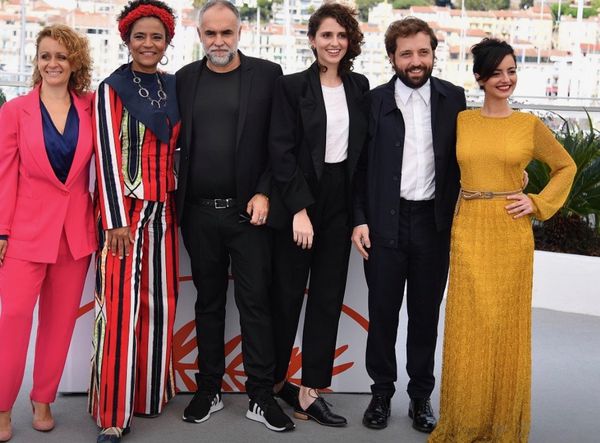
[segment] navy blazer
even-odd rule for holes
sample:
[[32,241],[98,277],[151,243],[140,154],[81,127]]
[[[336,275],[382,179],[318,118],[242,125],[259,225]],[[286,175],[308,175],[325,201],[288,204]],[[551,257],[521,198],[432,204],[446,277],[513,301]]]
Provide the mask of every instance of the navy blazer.
[[[316,62],[305,71],[281,77],[277,80],[274,94],[269,143],[273,175],[280,190],[283,202],[289,213],[290,222],[294,213],[313,204],[325,163],[326,131],[327,118],[320,80],[319,68]],[[351,72],[342,76],[349,116],[349,128],[348,155],[346,163],[348,180],[352,182],[360,154],[367,139],[368,125],[368,104],[366,95],[370,88],[366,77],[357,73]],[[351,185],[347,196],[349,208],[351,208]]]
[[[356,176],[354,191],[354,225],[368,224],[371,243],[378,245],[397,248],[399,220],[400,188],[405,130],[403,115],[398,108],[394,96],[396,75],[389,82],[372,90],[370,96],[369,142],[361,157]],[[435,170],[435,188],[434,207],[436,227],[439,232],[450,228],[460,185],[460,175],[456,157],[456,120],[458,113],[466,108],[464,89],[437,78],[431,76],[431,117]]]
[[[237,199],[241,210],[245,210],[248,201],[257,193],[263,193],[271,198],[269,215],[267,221],[267,225],[276,224],[277,200],[271,194],[271,177],[268,165],[268,151],[267,147],[272,98],[275,80],[282,75],[281,67],[273,62],[246,56],[239,52],[241,74],[239,115],[237,125],[235,158]],[[206,57],[201,60],[188,64],[176,73],[177,96],[182,123],[179,141],[181,150],[179,158],[178,185],[176,200],[178,219],[181,221],[185,199],[188,175],[195,172],[189,170],[189,159],[192,142],[193,105],[196,95],[198,80],[206,67]]]

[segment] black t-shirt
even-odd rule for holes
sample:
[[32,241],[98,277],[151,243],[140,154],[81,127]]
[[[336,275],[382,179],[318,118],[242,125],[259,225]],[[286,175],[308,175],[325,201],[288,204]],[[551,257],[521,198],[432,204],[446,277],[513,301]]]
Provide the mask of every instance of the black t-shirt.
[[192,124],[193,125],[189,181],[187,188],[187,198],[192,201],[202,198],[236,198],[235,160],[236,136],[239,111],[240,83],[240,68],[226,73],[216,73],[205,67],[199,79],[194,104]]

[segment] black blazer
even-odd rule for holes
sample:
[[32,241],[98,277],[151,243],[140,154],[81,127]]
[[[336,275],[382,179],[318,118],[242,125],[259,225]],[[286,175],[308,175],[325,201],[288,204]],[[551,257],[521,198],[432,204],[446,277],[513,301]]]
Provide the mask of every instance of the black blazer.
[[[321,86],[318,66],[316,62],[308,70],[281,77],[276,81],[269,141],[269,147],[274,177],[290,219],[297,212],[313,204],[324,166],[326,139],[326,111]],[[346,163],[349,183],[352,183],[359,157],[366,140],[368,125],[368,104],[366,95],[370,89],[367,77],[351,72],[342,77],[349,114],[349,130],[348,155]],[[349,186],[348,203],[351,209],[351,186]]]
[[[369,224],[370,242],[383,246],[396,247],[398,243],[398,219],[400,200],[400,188],[405,130],[403,117],[396,104],[394,95],[396,75],[388,83],[371,90],[370,97],[369,143],[360,158],[354,190],[354,225]],[[457,114],[466,108],[464,89],[432,76],[431,81],[431,116],[435,169],[435,196],[434,207],[436,227],[439,232],[450,228],[454,209],[458,195],[460,175],[456,157],[456,122]]]
[[[271,198],[271,176],[268,166],[268,133],[275,80],[282,75],[281,67],[273,62],[246,56],[239,52],[241,62],[240,66],[241,74],[240,101],[236,143],[236,189],[240,210],[245,210],[248,201],[257,193],[263,193],[270,197],[270,209],[267,224],[276,223],[277,199]],[[177,95],[182,124],[179,140],[180,149],[178,175],[178,187],[176,199],[178,221],[181,221],[185,199],[188,175],[194,172],[188,170],[192,137],[193,103],[196,97],[197,82],[206,66],[206,58],[189,64],[180,69],[176,74]]]

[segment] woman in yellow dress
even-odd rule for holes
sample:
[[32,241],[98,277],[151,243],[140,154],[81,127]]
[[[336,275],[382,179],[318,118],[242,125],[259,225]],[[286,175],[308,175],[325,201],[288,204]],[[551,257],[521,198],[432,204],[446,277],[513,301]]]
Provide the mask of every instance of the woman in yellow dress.
[[[441,399],[440,423],[430,437],[429,443],[450,442],[462,443],[481,442],[508,443],[527,442],[530,424],[531,346],[531,308],[533,253],[534,247],[530,216],[545,221],[558,210],[567,198],[576,170],[574,162],[549,129],[536,117],[530,114],[513,111],[507,102],[517,83],[516,58],[512,47],[505,42],[493,39],[485,39],[472,48],[474,76],[485,93],[484,103],[481,109],[463,111],[458,117],[457,134],[457,156],[461,174],[461,191],[452,227],[450,275],[446,312]],[[533,158],[546,162],[551,169],[551,179],[541,193],[527,195],[521,192],[522,172]]]

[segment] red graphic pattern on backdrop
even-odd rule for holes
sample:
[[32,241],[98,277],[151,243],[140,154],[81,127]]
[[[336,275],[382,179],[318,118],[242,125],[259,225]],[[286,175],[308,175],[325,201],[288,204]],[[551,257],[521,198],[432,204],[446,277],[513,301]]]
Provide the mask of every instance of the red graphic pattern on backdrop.
[[[196,352],[195,322],[192,320],[184,325],[178,330],[174,332],[173,341],[173,363],[175,372],[180,378],[185,386],[185,390],[193,392],[197,389],[193,375],[197,370],[198,355],[193,361],[189,362],[189,356]],[[239,391],[245,391],[245,381],[246,377],[243,367],[243,358],[241,350],[241,335],[238,335],[225,343],[225,360],[233,354],[235,355],[226,366],[225,371],[226,379],[222,383],[222,390],[226,392]],[[299,385],[301,381],[302,354],[299,347],[293,347],[288,372],[288,381]],[[341,374],[355,365],[353,361],[338,364],[334,363],[347,351],[350,345],[346,344],[337,348],[334,355],[333,377]],[[367,332],[369,321],[358,312],[344,304],[341,311],[353,320]],[[94,309],[94,302],[92,301],[79,308],[78,317],[81,317]],[[179,282],[192,281],[191,276],[180,276]]]
[[[189,355],[196,352],[195,321],[190,321],[176,332],[173,339],[174,369],[184,384],[186,390],[193,392],[197,389],[193,375],[197,369],[197,356],[193,361],[189,361]],[[241,350],[241,335],[238,335],[225,343],[225,358],[233,356],[225,368],[225,378],[222,383],[223,392],[244,391],[246,375],[243,369],[243,358]],[[302,363],[302,354],[299,347],[293,347],[288,373],[288,379],[293,383],[300,384],[301,380],[299,376]],[[333,365],[333,376],[339,375],[352,367],[355,363],[351,361]],[[348,343],[337,348],[335,352],[334,362],[340,358],[349,347]]]

